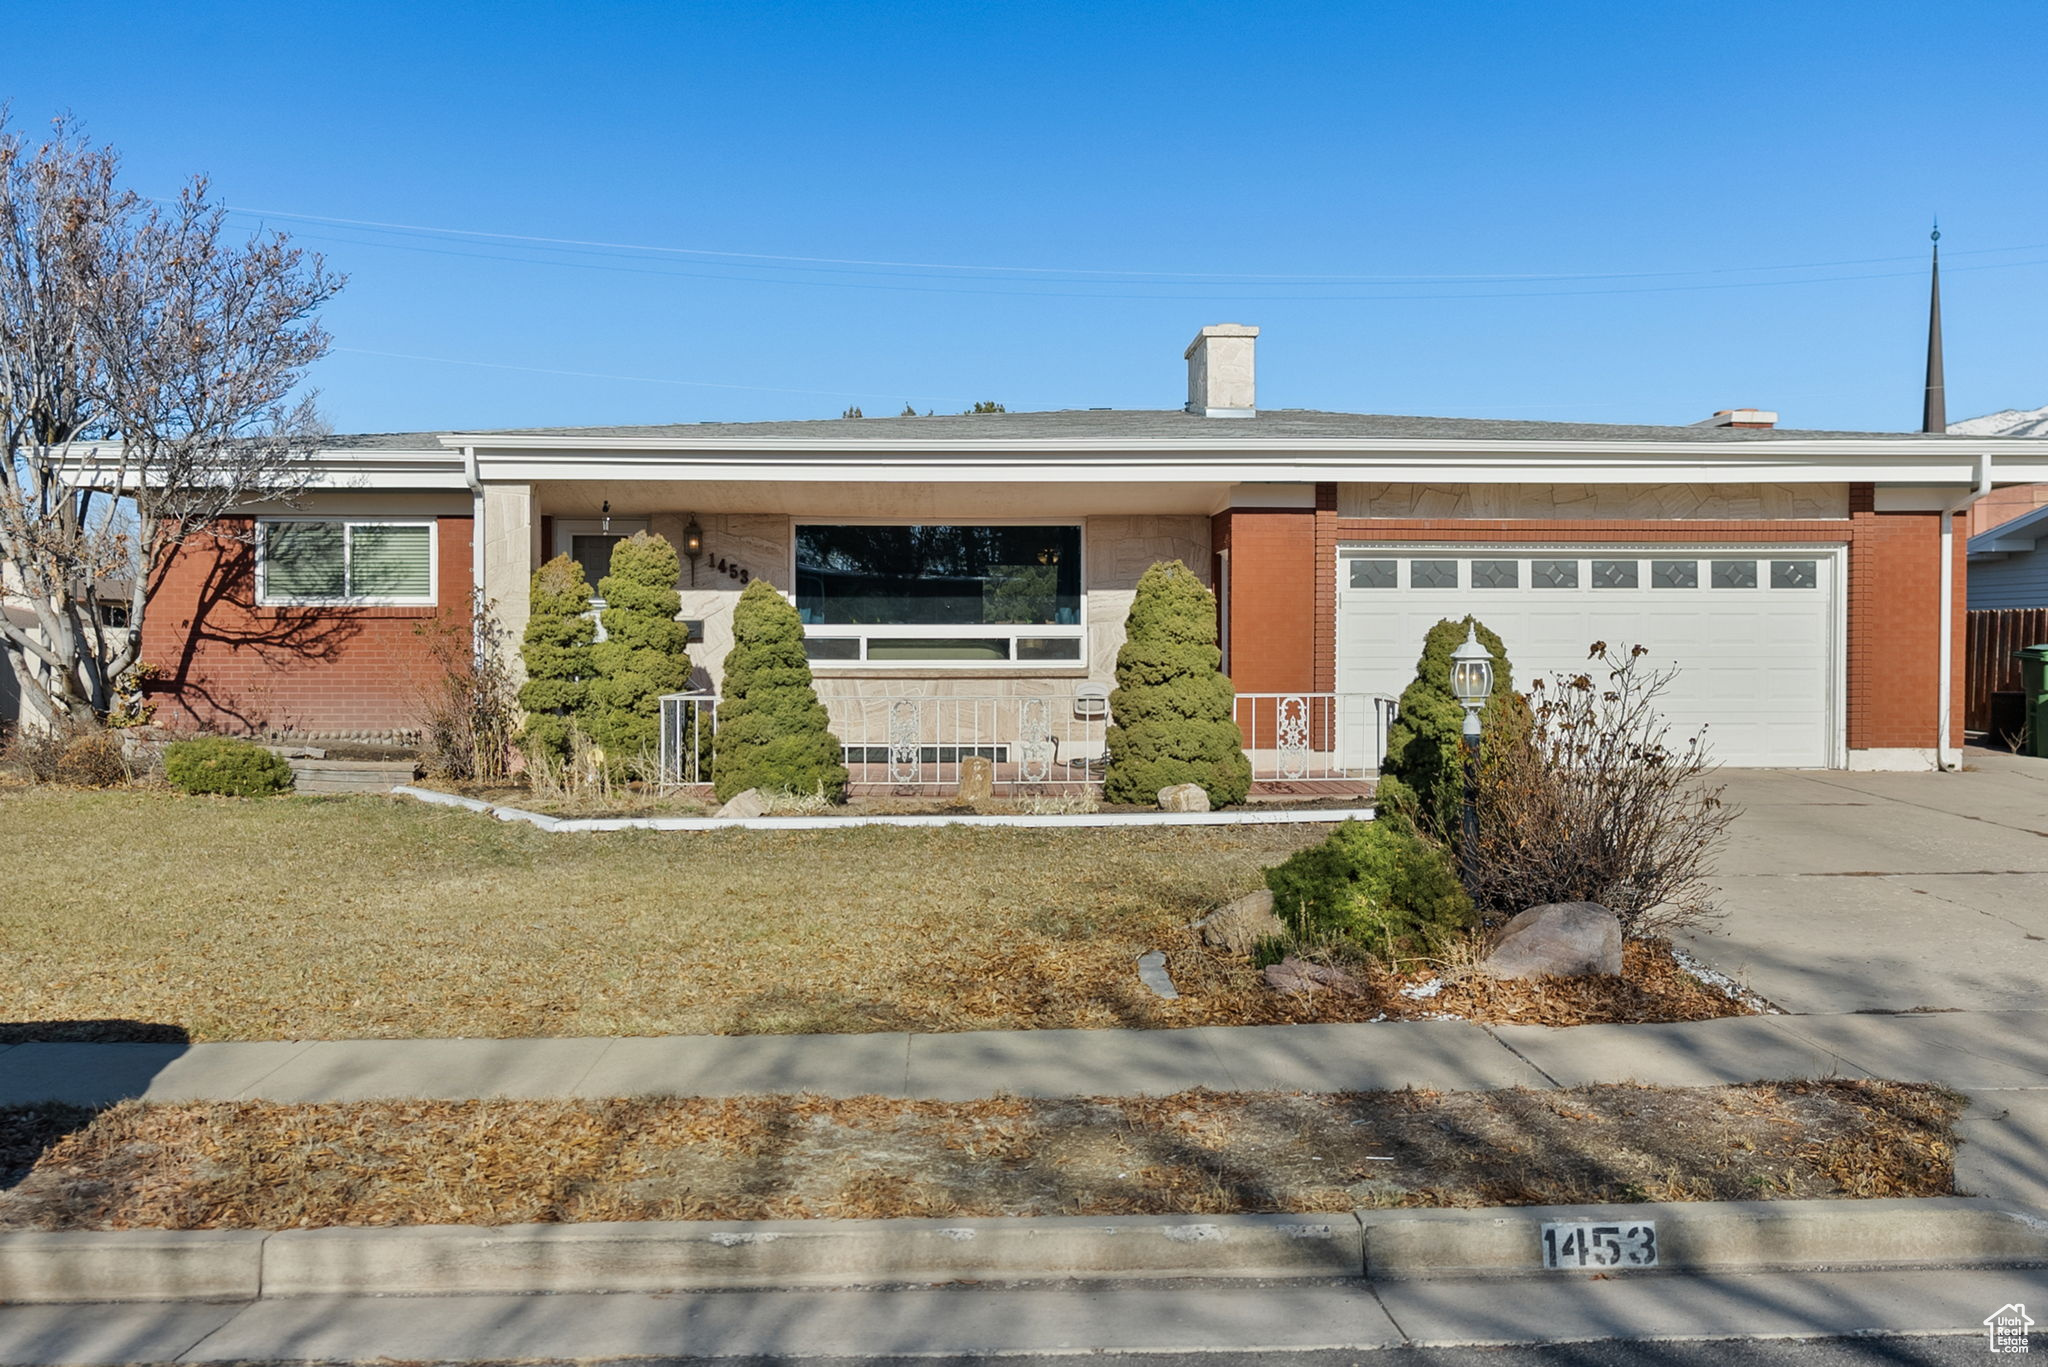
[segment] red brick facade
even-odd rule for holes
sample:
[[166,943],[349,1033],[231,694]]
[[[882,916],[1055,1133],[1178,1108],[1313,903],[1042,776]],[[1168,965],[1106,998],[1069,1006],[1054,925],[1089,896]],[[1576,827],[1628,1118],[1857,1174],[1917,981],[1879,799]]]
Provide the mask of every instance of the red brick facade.
[[[1233,680],[1241,692],[1328,691],[1335,687],[1337,543],[1341,540],[1478,544],[1744,543],[1823,542],[1847,545],[1848,680],[1846,730],[1850,750],[1934,747],[1938,699],[1939,514],[1876,512],[1870,485],[1852,486],[1849,519],[1736,521],[1341,519],[1336,516],[1336,486],[1324,484],[1311,510],[1236,510],[1216,516],[1212,533],[1217,549],[1229,548]],[[1963,539],[1958,525],[1955,565],[1952,745],[1962,737]]]
[[465,631],[472,576],[471,519],[441,516],[437,521],[437,605],[428,607],[300,608],[257,606],[254,547],[247,539],[249,520],[238,522],[224,538],[205,537],[177,555],[152,598],[143,629],[143,658],[165,672],[150,691],[160,725],[224,732],[327,736],[380,735],[416,726],[423,686],[431,677],[430,634],[441,625]]
[[[1496,544],[1743,543],[1821,542],[1847,545],[1847,739],[1850,750],[1932,747],[1938,698],[1939,515],[1931,513],[1878,513],[1870,485],[1852,485],[1848,519],[1734,521],[1340,519],[1335,484],[1323,484],[1310,507],[1232,510],[1211,520],[1218,581],[1228,563],[1232,677],[1240,692],[1330,691],[1336,682],[1336,549],[1341,540]],[[426,608],[263,608],[255,605],[254,550],[242,540],[210,542],[181,554],[152,603],[144,632],[145,659],[167,671],[153,694],[168,725],[315,735],[380,734],[416,724],[429,650],[420,628],[460,619],[470,595],[471,523],[466,517],[438,518],[438,606]],[[1963,528],[1957,525],[1952,742],[1962,736]]]

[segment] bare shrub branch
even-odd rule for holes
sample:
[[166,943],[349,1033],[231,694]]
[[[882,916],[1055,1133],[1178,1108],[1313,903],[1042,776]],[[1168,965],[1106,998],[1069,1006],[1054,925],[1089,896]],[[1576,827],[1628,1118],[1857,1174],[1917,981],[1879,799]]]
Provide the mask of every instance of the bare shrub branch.
[[1600,641],[1591,648],[1587,670],[1536,681],[1531,690],[1527,733],[1490,746],[1478,776],[1480,830],[1474,900],[1490,917],[1503,918],[1535,904],[1585,900],[1613,909],[1630,937],[1657,936],[1717,915],[1708,873],[1737,810],[1724,800],[1722,788],[1709,782],[1713,769],[1705,728],[1674,740],[1656,705],[1675,677],[1675,670],[1650,668],[1645,646],[1615,649]]

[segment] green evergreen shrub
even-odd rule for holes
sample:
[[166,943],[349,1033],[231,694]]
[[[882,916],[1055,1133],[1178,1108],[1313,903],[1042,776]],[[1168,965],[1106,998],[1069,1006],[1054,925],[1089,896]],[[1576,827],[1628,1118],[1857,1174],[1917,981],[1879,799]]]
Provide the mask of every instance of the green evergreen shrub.
[[821,792],[828,801],[843,802],[848,779],[841,742],[829,729],[827,709],[818,700],[803,643],[803,627],[796,609],[766,581],[756,578],[744,589],[734,609],[732,648],[726,656],[713,747],[712,778],[720,802],[750,788],[805,796]]
[[1382,814],[1409,823],[1429,837],[1449,844],[1458,838],[1463,802],[1463,708],[1451,690],[1451,658],[1472,628],[1493,659],[1494,675],[1490,699],[1481,710],[1482,748],[1489,748],[1526,732],[1528,707],[1513,687],[1512,672],[1501,638],[1474,618],[1443,619],[1427,633],[1414,680],[1402,691],[1397,717],[1390,729],[1375,800]]
[[164,750],[165,773],[170,782],[187,794],[218,794],[243,797],[267,796],[288,791],[294,786],[294,773],[286,759],[253,742],[227,737],[206,737],[170,743]]
[[[1344,821],[1323,843],[1299,852],[1265,874],[1274,898],[1274,911],[1300,943],[1315,945],[1339,943],[1363,954],[1389,957],[1400,951],[1435,949],[1474,924],[1474,905],[1460,885],[1447,853],[1399,823]],[[1262,955],[1270,959],[1274,951],[1264,948]]]
[[586,728],[591,706],[591,684],[595,671],[592,655],[597,623],[590,617],[591,591],[580,562],[565,553],[543,564],[532,576],[529,617],[522,638],[521,651],[526,677],[517,694],[526,715],[519,742],[530,758],[544,756],[553,761],[566,761],[571,751],[571,733],[580,725]]
[[1104,797],[1110,802],[1152,804],[1160,789],[1184,783],[1201,784],[1215,808],[1243,801],[1250,787],[1251,771],[1233,715],[1234,688],[1221,671],[1214,596],[1185,565],[1177,561],[1155,563],[1141,577],[1126,623],[1126,640],[1117,657],[1117,687],[1112,694]]
[[603,751],[607,769],[619,776],[629,772],[642,757],[654,755],[659,745],[661,695],[686,691],[691,674],[687,626],[678,620],[680,560],[665,538],[642,532],[614,544],[609,573],[600,581],[599,590],[607,605],[599,614],[606,638],[590,647],[595,676],[590,687],[589,733]]

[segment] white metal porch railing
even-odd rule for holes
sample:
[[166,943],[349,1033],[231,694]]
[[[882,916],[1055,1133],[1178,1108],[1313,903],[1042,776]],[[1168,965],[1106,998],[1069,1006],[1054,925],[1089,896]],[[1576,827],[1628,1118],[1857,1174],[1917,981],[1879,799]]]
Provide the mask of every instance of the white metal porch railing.
[[943,693],[896,696],[834,696],[824,698],[833,732],[840,738],[853,785],[894,791],[952,791],[960,781],[963,760],[976,757],[989,760],[996,793],[1077,791],[1100,784],[1106,759],[1107,689],[1085,685],[1067,691],[1019,696],[967,695]]
[[[996,793],[1060,793],[1100,787],[1107,758],[1108,689],[1086,683],[1066,691],[1022,696],[925,693],[896,696],[838,695],[821,698],[857,790],[946,793],[958,786],[964,759],[988,759]],[[1238,693],[1233,711],[1256,782],[1354,782],[1376,775],[1396,708],[1395,700],[1381,694],[1301,693]],[[710,782],[711,742],[716,731],[718,699],[709,693],[669,694],[661,699],[660,777],[663,787]]]
[[1388,730],[1396,714],[1396,699],[1382,695],[1357,693],[1238,693],[1233,712],[1252,766],[1254,782],[1315,782],[1364,779],[1376,774],[1385,751]]
[[659,775],[658,786],[664,790],[678,786],[709,782],[713,738],[715,734],[717,698],[709,693],[664,694],[660,699]]

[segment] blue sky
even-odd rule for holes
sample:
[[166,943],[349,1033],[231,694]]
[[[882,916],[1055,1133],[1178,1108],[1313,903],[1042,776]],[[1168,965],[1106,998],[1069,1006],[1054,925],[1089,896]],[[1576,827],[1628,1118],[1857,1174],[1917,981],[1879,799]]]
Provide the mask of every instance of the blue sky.
[[1682,423],[1729,405],[1776,407],[1788,426],[1896,429],[1918,426],[1929,217],[1942,216],[1950,417],[2048,403],[2048,79],[2037,60],[2048,18],[2041,1],[1774,3],[968,4],[80,3],[39,8],[0,73],[17,124],[67,110],[124,153],[130,185],[157,195],[204,171],[225,203],[263,212],[352,277],[326,317],[337,347],[313,377],[341,431],[815,417],[933,408],[1175,407],[1185,395],[1180,350],[1205,322],[1261,324],[1261,407]]

